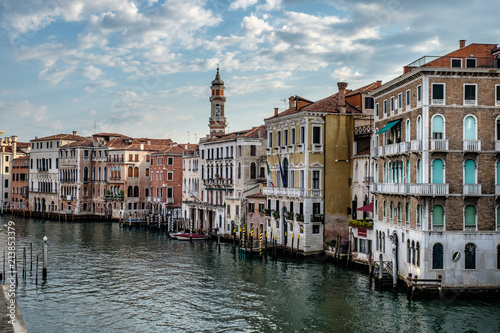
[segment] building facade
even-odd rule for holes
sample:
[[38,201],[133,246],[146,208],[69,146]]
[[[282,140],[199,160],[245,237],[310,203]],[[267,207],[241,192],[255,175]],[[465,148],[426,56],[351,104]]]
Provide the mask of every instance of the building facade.
[[21,157],[13,159],[11,165],[11,196],[10,207],[15,210],[29,210],[29,153],[28,155]]
[[472,44],[467,46],[461,40],[460,48],[442,57],[425,57],[405,67],[405,74],[384,84],[372,93],[375,100],[375,131],[372,152],[374,160],[374,184],[370,187],[375,197],[374,227],[375,259],[382,257],[384,261],[393,261],[400,277],[416,276],[429,279],[441,278],[444,287],[484,287],[498,285],[500,281],[500,197],[499,157],[500,123],[500,72],[498,68],[500,49],[494,44]]
[[[12,191],[11,172],[12,168],[11,164],[13,160],[19,157],[24,156],[29,152],[29,143],[18,142],[18,137],[16,136],[0,138],[0,210],[2,213],[5,209],[9,208],[12,201]],[[0,131],[0,135],[5,132]]]

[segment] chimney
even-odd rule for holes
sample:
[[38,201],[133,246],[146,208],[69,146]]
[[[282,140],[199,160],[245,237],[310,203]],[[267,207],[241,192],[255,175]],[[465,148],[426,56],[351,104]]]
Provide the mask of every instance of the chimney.
[[341,106],[345,106],[345,91],[348,84],[344,82],[339,82],[337,83],[338,87],[338,105]]
[[461,48],[465,47],[466,40],[459,40],[459,47]]
[[14,157],[12,158],[16,158],[17,154],[17,141],[18,137],[17,136],[13,136],[11,137],[12,143],[12,149],[13,155]]
[[262,138],[262,135],[260,127],[257,131],[257,136],[258,138]]
[[274,116],[277,116],[278,114],[278,112],[279,108],[274,108]]
[[289,109],[295,108],[295,103],[294,98],[295,100],[294,96],[290,96],[292,97],[289,97]]
[[376,83],[376,87],[380,87],[382,85],[382,81],[381,80],[377,80]]
[[72,134],[74,136],[76,136],[77,131],[73,131]]

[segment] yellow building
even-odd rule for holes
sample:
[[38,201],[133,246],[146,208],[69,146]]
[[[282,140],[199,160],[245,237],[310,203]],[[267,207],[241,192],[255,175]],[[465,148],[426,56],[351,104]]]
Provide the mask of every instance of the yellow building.
[[298,240],[299,251],[308,254],[322,252],[326,241],[334,239],[339,234],[347,238],[348,226],[347,222],[350,216],[352,164],[354,133],[354,119],[362,115],[367,106],[373,108],[372,103],[366,104],[367,92],[375,88],[380,83],[374,83],[354,91],[346,91],[347,83],[338,83],[339,92],[315,103],[298,96],[289,98],[289,108],[279,114],[275,108],[275,116],[264,120],[268,131],[267,159],[271,178],[263,192],[267,197],[268,216],[267,230],[276,236],[279,244],[296,249]]

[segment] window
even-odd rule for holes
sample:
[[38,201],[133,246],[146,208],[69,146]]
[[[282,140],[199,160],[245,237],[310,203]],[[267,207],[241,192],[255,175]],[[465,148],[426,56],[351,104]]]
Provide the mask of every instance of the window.
[[500,231],[500,206],[497,206],[496,213],[496,230],[499,231]]
[[386,116],[387,114],[387,100],[384,100],[383,103],[383,115]]
[[410,264],[411,264],[411,248],[410,241],[408,238],[407,243],[407,263]]
[[417,140],[422,140],[422,129],[421,118],[419,115],[417,118],[417,129],[416,127],[417,133]]
[[312,229],[312,233],[315,234],[319,234],[320,232],[320,227],[317,223],[316,225],[313,225]]
[[432,83],[432,98],[431,103],[434,105],[444,105],[445,103],[445,85],[441,83]]
[[253,214],[255,209],[254,206],[255,208],[255,204],[253,203],[248,203],[248,213],[249,213]]
[[475,206],[469,205],[465,207],[464,214],[464,220],[465,230],[474,231],[476,230],[476,210]]
[[411,140],[411,122],[409,117],[406,121],[405,137],[405,141],[408,142],[412,141]]
[[383,216],[385,219],[387,214],[386,212],[387,208],[387,204],[385,199],[383,202]]
[[365,109],[374,109],[374,98],[372,97],[365,97]]
[[379,116],[379,104],[378,102],[375,106],[375,117],[378,118]]
[[168,187],[167,190],[167,198],[173,198],[173,189],[172,187]]
[[294,188],[295,186],[294,177],[295,179],[295,174],[294,170],[291,170],[290,172],[290,176],[288,180],[288,187],[290,188]]
[[391,114],[393,114],[395,109],[395,101],[394,97],[391,97],[390,100],[390,108]]
[[467,243],[469,244],[466,244],[464,252],[465,252],[465,269],[476,269],[476,248],[475,244],[471,243]]
[[312,188],[315,189],[319,189],[320,187],[320,171],[318,170],[313,170],[312,175]]
[[167,181],[173,181],[173,172],[169,171],[168,173],[167,171]]
[[241,179],[241,163],[238,164],[237,173],[237,178],[240,179]]
[[407,90],[406,93],[406,110],[410,109],[411,105],[411,90]]
[[238,156],[241,156],[241,148],[242,150],[241,146],[238,146]]
[[410,222],[410,203],[408,202],[407,201],[405,211],[406,215],[405,220],[406,218],[406,223],[409,224]]
[[250,156],[256,156],[256,145],[251,145],[250,148]]
[[500,85],[496,85],[495,88],[495,104],[496,106],[500,106]]
[[435,159],[432,163],[432,183],[437,184],[444,184],[444,164],[442,160],[440,159]]
[[444,135],[443,136],[444,130],[444,120],[442,116],[440,115],[435,115],[432,119],[432,139],[436,140],[440,140],[443,139]]
[[253,161],[250,165],[250,179],[255,179],[256,177],[256,165]]
[[432,269],[443,269],[444,265],[443,254],[443,245],[439,243],[435,243],[433,247],[432,256]]
[[302,189],[304,188],[304,178],[305,178],[304,174],[304,170],[300,170],[299,173],[299,188]]
[[277,146],[281,146],[281,131],[277,131]]
[[313,144],[321,144],[321,127],[317,126],[313,126]]
[[477,63],[476,58],[467,58],[466,61],[466,67],[469,68],[473,68],[477,67]]
[[420,183],[422,182],[421,175],[421,161],[422,160],[418,159],[416,165],[416,183]]
[[500,243],[497,247],[497,269],[500,269]]
[[169,165],[173,165],[174,164],[173,159],[174,161],[173,157],[167,157],[167,164]]
[[416,266],[419,267],[420,267],[420,244],[418,241],[416,244]]
[[398,98],[397,107],[399,111],[402,109],[403,101],[403,96],[400,92],[400,94],[398,94]]
[[422,85],[418,85],[420,86],[417,86],[417,105],[421,105],[422,101]]
[[476,120],[474,116],[470,115],[465,117],[464,122],[464,140],[475,140],[477,139]]
[[288,129],[285,129],[283,133],[283,136],[284,146],[288,146],[288,138],[289,140],[288,133]]
[[464,166],[464,184],[476,184],[477,180],[476,179],[476,163],[474,160],[470,159],[465,161]]
[[293,146],[296,142],[296,137],[294,136],[296,136],[295,132],[296,132],[295,128],[292,128],[291,131],[291,143]]
[[462,59],[453,59],[452,57],[451,62],[451,67],[460,68],[462,67]]
[[477,85],[475,84],[464,84],[463,93],[463,104],[466,105],[476,105],[477,103],[477,96],[476,91]]
[[444,218],[443,207],[440,205],[436,205],[433,207],[432,218],[432,226],[433,230],[439,231],[443,230],[444,224]]
[[417,228],[418,227],[422,226],[421,225],[421,206],[419,203],[417,206],[416,219]]

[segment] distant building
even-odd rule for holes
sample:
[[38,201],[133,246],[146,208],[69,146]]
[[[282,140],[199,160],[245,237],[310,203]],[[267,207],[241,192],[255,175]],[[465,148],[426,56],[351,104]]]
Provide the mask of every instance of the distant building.
[[[16,136],[0,138],[0,211],[4,211],[9,206],[12,201],[11,195],[12,191],[11,174],[12,169],[11,164],[13,160],[19,157],[24,156],[29,152],[29,144],[24,142],[18,142],[18,137]],[[5,131],[0,131],[1,136]]]
[[[201,177],[199,165],[200,165],[200,157],[198,144],[191,148],[183,151],[182,165],[183,173],[183,185],[182,202],[183,216],[187,219],[184,227],[189,228],[192,221],[193,227],[195,230],[201,229],[201,225],[197,223],[199,221],[193,219],[194,214],[189,214],[187,209],[192,209],[203,202],[199,199],[200,193],[200,185]],[[190,211],[194,212],[194,210]]]
[[397,268],[398,275],[404,279],[410,276],[426,279],[442,278],[443,287],[497,287],[500,283],[500,146],[500,48],[495,44],[466,44],[461,40],[459,49],[440,57],[424,57],[404,67],[404,74],[384,84],[372,92],[375,102],[375,133],[371,155],[375,160],[374,181],[370,188],[375,197],[374,228],[374,260],[393,261]]
[[246,196],[246,229],[249,233],[253,227],[254,233],[254,240],[258,240],[261,230],[264,238],[265,234],[267,219],[265,214],[266,210],[266,198],[261,192],[253,194]]
[[59,134],[31,140],[29,188],[30,194],[30,210],[37,212],[50,212],[55,213],[59,211],[61,198],[58,192],[59,184],[59,148],[73,142],[84,140],[86,138],[76,135],[76,130],[71,134]]
[[29,210],[29,155],[13,159],[11,165],[11,195],[10,208],[17,210]]

